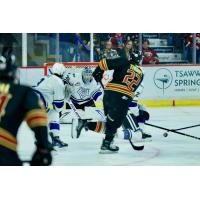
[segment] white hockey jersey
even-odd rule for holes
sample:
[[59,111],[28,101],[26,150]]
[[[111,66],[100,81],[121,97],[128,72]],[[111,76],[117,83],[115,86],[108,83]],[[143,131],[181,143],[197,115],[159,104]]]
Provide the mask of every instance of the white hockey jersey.
[[81,105],[93,99],[94,100],[95,100],[102,94],[101,87],[93,78],[90,83],[86,84],[84,83],[82,79],[82,75],[79,73],[75,73],[77,74],[68,74],[68,75],[67,79],[65,79],[71,94],[70,98],[73,103]]
[[38,95],[40,96],[44,103],[46,108],[48,109],[48,104],[53,104],[56,108],[58,111],[62,108],[64,104],[65,94],[65,86],[61,78],[60,78],[55,75],[50,75],[48,76],[43,78],[38,82],[36,86],[33,86],[33,88]]

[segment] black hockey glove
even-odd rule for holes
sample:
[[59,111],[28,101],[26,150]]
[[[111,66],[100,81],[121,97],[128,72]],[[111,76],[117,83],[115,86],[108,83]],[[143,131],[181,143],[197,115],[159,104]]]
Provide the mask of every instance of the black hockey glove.
[[31,166],[47,166],[51,165],[52,161],[52,156],[51,154],[52,148],[51,146],[48,148],[43,148],[37,147],[37,149],[34,154],[30,163]]
[[97,82],[101,82],[103,75],[104,71],[100,69],[99,65],[95,70],[92,75],[93,75],[93,76],[96,81]]

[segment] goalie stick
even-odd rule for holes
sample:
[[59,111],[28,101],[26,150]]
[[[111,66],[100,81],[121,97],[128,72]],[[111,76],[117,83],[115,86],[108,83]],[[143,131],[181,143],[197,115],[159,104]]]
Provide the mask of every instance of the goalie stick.
[[[76,116],[78,120],[81,119],[82,119],[76,108],[71,100],[70,99],[68,103],[71,109],[72,109]],[[74,137],[73,134],[74,136],[73,132],[75,127],[74,126],[73,120],[75,119],[72,119],[72,124],[71,133],[71,137],[74,138]],[[86,119],[84,120],[93,120],[90,118]]]
[[[181,135],[189,137],[195,139],[200,140],[200,138],[198,137],[186,134],[173,129],[170,129],[159,126],[152,124],[146,123],[144,124],[152,127],[161,129],[166,131],[175,133]],[[183,128],[186,129],[186,128],[187,127]]]
[[70,99],[68,103],[70,107],[73,111],[79,120],[80,118],[81,120],[81,117],[76,108]]

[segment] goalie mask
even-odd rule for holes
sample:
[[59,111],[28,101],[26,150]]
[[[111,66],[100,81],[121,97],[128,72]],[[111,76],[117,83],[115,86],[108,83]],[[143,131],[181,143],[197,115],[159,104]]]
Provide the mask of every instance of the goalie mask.
[[82,74],[82,79],[85,84],[89,84],[92,80],[93,79],[92,72],[93,74],[92,69],[88,68],[84,68],[86,69],[83,69]]

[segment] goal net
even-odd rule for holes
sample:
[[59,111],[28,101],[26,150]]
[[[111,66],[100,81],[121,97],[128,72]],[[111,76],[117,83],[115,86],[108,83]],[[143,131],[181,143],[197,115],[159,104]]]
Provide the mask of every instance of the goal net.
[[[68,69],[69,74],[70,73],[81,73],[82,70],[87,67],[92,68],[94,71],[97,66],[98,66],[98,62],[59,62],[65,65],[64,66]],[[104,86],[111,80],[112,80],[112,78],[113,70],[109,71],[105,71],[103,75],[102,82]],[[45,63],[44,66],[44,75],[47,76],[49,74],[51,74],[51,70],[52,66],[56,63],[55,62],[51,62],[49,63]]]
[[[82,69],[86,67],[92,68],[94,69],[98,66],[98,62],[61,62],[69,71],[71,73],[77,73],[81,72]],[[45,76],[49,74],[50,74],[51,69],[52,67],[55,63],[56,62],[51,62],[49,63],[45,63],[44,66],[44,74]]]

